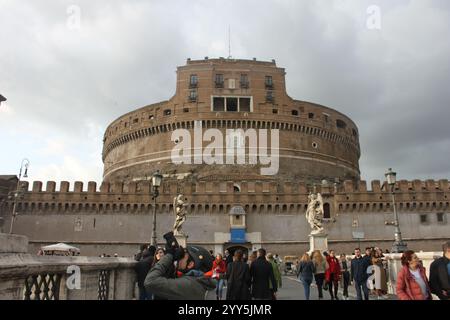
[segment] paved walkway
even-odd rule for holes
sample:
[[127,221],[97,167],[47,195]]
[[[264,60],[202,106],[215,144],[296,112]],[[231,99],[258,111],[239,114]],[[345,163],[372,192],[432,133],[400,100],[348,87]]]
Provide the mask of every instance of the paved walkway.
[[[277,296],[279,300],[305,300],[303,286],[298,279],[293,276],[282,276],[282,288],[279,289]],[[318,291],[314,282],[311,287],[310,300],[318,300]],[[349,300],[356,300],[356,291],[354,286],[349,286]],[[216,296],[215,291],[209,291],[207,296],[207,300],[215,300]],[[330,298],[329,292],[323,292],[324,300],[329,300]],[[338,296],[342,301],[343,297],[341,287],[339,290]],[[377,296],[371,295],[369,297],[370,300],[377,300]],[[396,300],[396,296],[389,296],[388,299],[391,300]],[[226,288],[224,288],[223,293],[224,300],[226,296]]]

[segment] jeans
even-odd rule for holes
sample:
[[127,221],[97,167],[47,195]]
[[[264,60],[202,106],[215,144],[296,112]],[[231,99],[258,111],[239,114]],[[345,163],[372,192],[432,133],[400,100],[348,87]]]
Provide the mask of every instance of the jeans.
[[139,300],[152,300],[152,295],[146,292],[146,291],[145,287],[141,287],[137,288],[139,289]]
[[222,299],[222,294],[224,282],[224,279],[218,279],[217,281],[216,292],[216,296],[220,299]]
[[324,273],[314,274],[316,284],[318,289],[319,294],[319,298],[323,298],[323,294],[322,289],[325,276],[325,274]]
[[310,288],[312,281],[312,279],[300,279],[300,280],[302,283],[304,288],[304,292],[305,298],[306,300],[310,300]]
[[350,275],[348,271],[344,271],[342,274],[343,280],[343,295],[344,297],[348,297],[348,288],[350,280]]
[[361,287],[364,294],[364,298],[365,300],[369,300],[369,291],[367,287],[366,281],[362,281],[362,283],[360,283],[355,280],[354,282],[357,295],[357,300],[362,300]]

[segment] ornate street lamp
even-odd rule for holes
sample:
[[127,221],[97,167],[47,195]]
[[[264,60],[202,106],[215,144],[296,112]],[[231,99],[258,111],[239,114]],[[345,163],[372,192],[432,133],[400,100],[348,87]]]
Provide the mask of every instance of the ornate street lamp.
[[403,242],[400,229],[398,216],[396,208],[395,197],[396,172],[393,172],[391,168],[389,168],[388,172],[385,173],[387,183],[391,188],[391,192],[393,205],[394,217],[394,221],[384,223],[387,225],[393,225],[395,228],[395,234],[394,232],[395,241],[392,247],[392,253],[401,253],[407,251],[407,243]]
[[28,177],[27,172],[28,172],[28,168],[30,163],[28,159],[24,158],[22,161],[19,173],[18,181],[17,183],[16,190],[13,194],[13,195],[8,197],[11,198],[9,199],[14,198],[13,210],[12,215],[10,228],[10,232],[8,233],[12,234],[13,232],[13,227],[17,214],[16,209],[17,203],[17,199],[22,196],[23,196],[23,192],[20,188],[20,182],[22,175],[22,170],[25,169],[23,178],[27,178]]
[[153,208],[153,225],[152,234],[151,245],[155,245],[155,247],[157,243],[156,228],[156,199],[159,195],[159,188],[161,184],[163,177],[160,173],[158,169],[153,175],[152,177],[153,201],[154,199]]

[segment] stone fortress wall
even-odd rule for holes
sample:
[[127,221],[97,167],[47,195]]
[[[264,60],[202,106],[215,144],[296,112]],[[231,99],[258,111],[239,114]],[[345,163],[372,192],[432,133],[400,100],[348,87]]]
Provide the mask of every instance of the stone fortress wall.
[[[276,66],[275,62],[206,58],[202,60],[188,60],[186,65],[177,68],[176,93],[171,99],[131,111],[112,122],[106,130],[103,143],[104,178],[102,184],[75,182],[72,187],[63,180],[56,189],[56,182],[34,182],[22,182],[25,192],[23,198],[17,200],[17,216],[13,232],[30,237],[30,251],[36,251],[40,245],[57,242],[67,242],[79,246],[85,255],[113,254],[132,255],[140,244],[151,242],[153,204],[150,181],[152,173],[159,169],[165,176],[157,202],[157,236],[162,245],[162,234],[173,228],[173,197],[182,192],[188,201],[188,217],[182,228],[189,236],[188,241],[221,252],[231,246],[239,245],[251,250],[263,247],[280,254],[300,254],[308,250],[310,228],[305,218],[309,192],[321,192],[325,202],[330,247],[349,254],[356,245],[377,245],[389,249],[393,241],[393,227],[384,224],[393,217],[391,195],[380,181],[372,181],[369,191],[366,181],[360,181],[359,161],[360,153],[358,128],[350,118],[335,110],[316,104],[292,99],[286,92],[285,70]],[[192,134],[195,121],[201,121],[203,129],[217,128],[223,135],[228,129],[280,129],[280,171],[274,176],[261,176],[258,165],[220,165],[192,164],[174,165],[170,157],[174,144],[170,138],[175,129],[187,129]],[[403,237],[412,249],[435,251],[450,234],[448,224],[450,195],[449,180],[397,181],[396,200]],[[1,202],[3,229],[9,228],[13,204],[4,194]],[[246,242],[236,242],[237,236],[236,230],[244,231]],[[351,238],[356,230],[366,237],[360,241]]]
[[[183,228],[189,236],[189,241],[216,250],[224,250],[228,244],[223,237],[230,229],[230,209],[236,205],[242,206],[246,213],[246,230],[253,240],[244,245],[250,249],[262,246],[281,254],[297,254],[308,249],[308,235],[310,230],[305,217],[308,192],[322,192],[325,203],[329,204],[330,219],[337,218],[336,222],[330,225],[329,241],[330,247],[349,253],[359,242],[352,239],[352,231],[361,231],[366,234],[362,244],[379,245],[389,249],[393,238],[393,227],[384,225],[386,220],[392,220],[392,210],[391,195],[379,181],[372,181],[370,191],[365,181],[357,183],[349,180],[339,185],[307,185],[303,183],[249,182],[244,181],[219,183],[209,181],[196,183],[166,182],[162,187],[157,203],[158,239],[162,243],[162,234],[171,229],[174,219],[172,203],[174,194],[182,191],[188,200],[188,218]],[[89,255],[108,253],[130,254],[135,251],[138,245],[150,241],[153,206],[150,182],[144,182],[124,184],[103,182],[98,190],[96,182],[89,182],[86,189],[80,181],[71,188],[68,182],[61,182],[57,192],[55,182],[47,181],[45,191],[42,182],[36,181],[30,187],[27,182],[22,182],[25,191],[24,199],[17,202],[18,217],[13,232],[28,235],[33,250],[42,244],[63,241],[79,245]],[[448,224],[450,205],[450,186],[448,180],[407,181],[401,180],[396,184],[396,201],[403,235],[409,246],[418,250],[436,250],[441,242],[450,237]],[[6,223],[8,227],[13,203],[8,201],[4,210]]]

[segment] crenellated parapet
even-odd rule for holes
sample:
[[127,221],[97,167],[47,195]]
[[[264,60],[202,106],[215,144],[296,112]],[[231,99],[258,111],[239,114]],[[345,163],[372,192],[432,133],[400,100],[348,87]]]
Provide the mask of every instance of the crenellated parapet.
[[[164,182],[160,189],[160,195],[158,199],[157,210],[162,213],[173,213],[173,197],[178,193],[183,193],[188,200],[190,212],[197,214],[226,214],[233,205],[242,205],[247,213],[276,214],[303,214],[306,209],[310,191],[323,193],[325,201],[330,203],[332,210],[337,213],[363,212],[392,212],[392,200],[390,188],[386,188],[386,184],[376,180],[372,181],[370,190],[365,180],[356,182],[349,180],[339,184],[311,185],[289,181],[282,183],[274,181],[245,181],[241,182],[229,181],[225,182],[207,181],[194,182],[173,180]],[[56,191],[57,182],[51,181],[44,183],[38,180],[32,183],[22,181],[22,188],[26,191],[22,200],[18,201],[18,212],[29,213],[54,213],[61,214],[73,212],[82,213],[139,213],[148,214],[153,207],[151,181],[146,181],[127,183],[116,183],[103,182],[99,185],[92,181],[86,184],[78,181],[72,184],[66,181],[61,181]],[[450,209],[450,185],[448,180],[438,180],[414,181],[399,180],[395,187],[396,204],[399,211],[444,211]],[[12,200],[8,205],[12,208]]]

